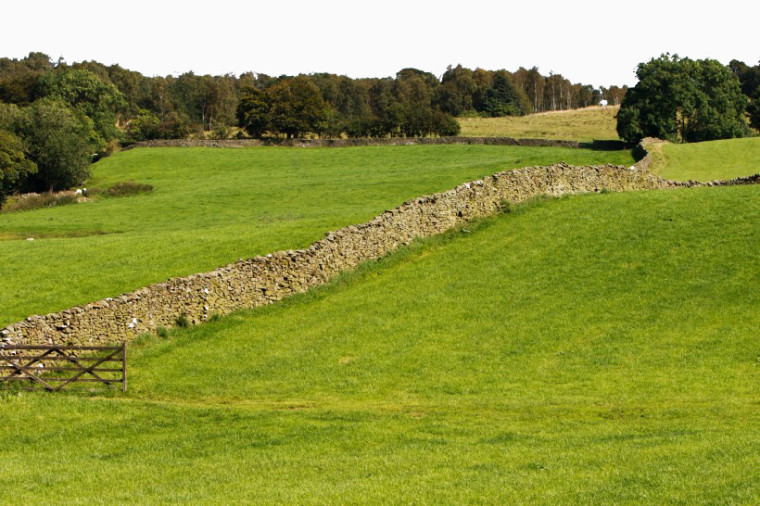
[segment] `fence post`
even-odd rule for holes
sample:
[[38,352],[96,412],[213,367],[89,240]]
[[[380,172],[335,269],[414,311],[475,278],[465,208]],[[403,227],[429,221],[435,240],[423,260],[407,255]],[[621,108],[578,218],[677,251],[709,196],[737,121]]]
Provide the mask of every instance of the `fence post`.
[[127,359],[126,346],[126,342],[122,342],[122,391],[125,392],[127,391],[127,384],[126,367]]

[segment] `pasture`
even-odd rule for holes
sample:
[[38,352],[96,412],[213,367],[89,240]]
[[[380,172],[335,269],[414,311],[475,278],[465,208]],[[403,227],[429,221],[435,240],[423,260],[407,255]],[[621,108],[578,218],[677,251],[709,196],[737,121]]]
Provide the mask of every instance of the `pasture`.
[[[197,327],[140,338],[129,347],[129,392],[65,392],[57,396],[0,391],[0,498],[31,497],[40,502],[227,503],[487,502],[492,503],[753,503],[760,494],[760,418],[758,409],[760,311],[760,195],[757,185],[588,195],[539,200],[510,208],[508,212],[414,244],[339,277],[326,286],[270,306],[238,312]],[[7,256],[20,259],[4,270],[4,305],[19,314],[30,306],[58,308],[97,298],[95,288],[119,292],[164,277],[209,269],[242,256],[306,245],[330,229],[366,219],[406,199],[510,167],[551,163],[553,156],[574,163],[632,163],[629,153],[473,146],[326,149],[146,149],[121,153],[98,164],[94,184],[104,186],[128,179],[154,185],[151,194],[0,216]],[[23,255],[36,262],[21,269]]]
[[468,136],[561,139],[589,142],[596,140],[618,140],[615,116],[620,107],[609,106],[607,107],[591,107],[580,109],[533,114],[525,116],[517,116],[493,118],[458,118],[461,128],[461,135]]
[[42,502],[327,502],[670,503],[751,503],[760,494],[760,421],[757,405],[760,283],[760,194],[754,186],[578,196],[532,203],[458,231],[415,244],[318,289],[275,305],[238,313],[196,328],[171,331],[167,337],[145,337],[130,348],[130,391],[126,394],[5,395],[0,396],[0,489],[5,497],[31,496]]
[[657,146],[661,151],[661,162],[653,168],[653,172],[663,177],[678,180],[694,179],[700,181],[706,181],[752,175],[760,173],[760,137],[731,139],[688,144],[674,144],[668,143]]
[[125,180],[153,185],[153,193],[121,198],[102,199],[77,205],[0,215],[0,276],[4,281],[0,296],[0,327],[34,314],[42,314],[120,294],[172,277],[210,270],[237,260],[278,250],[303,248],[329,231],[366,220],[417,196],[451,188],[462,182],[510,168],[565,162],[579,164],[606,163],[630,164],[633,160],[628,152],[599,152],[577,149],[488,146],[387,146],[333,149],[250,148],[244,149],[184,148],[139,149],[118,153],[97,163],[89,186],[104,188]]

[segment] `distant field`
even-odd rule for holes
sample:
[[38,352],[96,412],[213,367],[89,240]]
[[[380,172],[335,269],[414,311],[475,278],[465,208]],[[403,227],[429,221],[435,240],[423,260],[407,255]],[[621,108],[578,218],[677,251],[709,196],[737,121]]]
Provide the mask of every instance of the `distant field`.
[[[350,504],[356,503],[625,504],[753,504],[760,496],[760,347],[760,252],[760,187],[752,186],[577,196],[521,206],[507,214],[416,244],[324,287],[273,306],[246,311],[162,338],[150,337],[130,347],[130,391],[126,394],[0,395],[0,489],[4,498],[32,497],[39,503],[229,503]],[[301,202],[326,207],[301,187]],[[202,208],[208,205],[195,193],[189,202]]]
[[461,135],[467,136],[538,138],[576,140],[587,142],[594,140],[618,140],[615,115],[620,107],[608,107],[591,107],[582,109],[534,114],[521,117],[489,118],[459,118],[458,120],[462,128]]
[[653,172],[664,177],[677,180],[686,180],[690,179],[705,181],[752,175],[760,173],[760,137],[733,139],[686,144],[662,144],[660,148],[662,152],[662,162],[652,168]]
[[489,146],[387,146],[331,149],[256,148],[240,149],[187,148],[139,149],[118,153],[95,164],[92,186],[104,188],[123,180],[154,185],[154,192],[133,197],[106,199],[58,208],[0,215],[0,280],[0,327],[33,314],[42,314],[124,293],[172,277],[210,270],[236,260],[278,250],[301,248],[322,237],[324,233],[353,223],[359,223],[419,195],[441,191],[499,170],[564,161],[577,164],[604,163],[630,164],[633,160],[628,152],[598,152],[574,149]]

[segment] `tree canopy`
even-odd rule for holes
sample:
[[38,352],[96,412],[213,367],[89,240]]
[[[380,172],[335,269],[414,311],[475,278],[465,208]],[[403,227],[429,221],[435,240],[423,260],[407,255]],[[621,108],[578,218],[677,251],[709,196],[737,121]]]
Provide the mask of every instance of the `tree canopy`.
[[760,61],[757,66],[751,67],[738,60],[732,60],[729,65],[732,71],[738,78],[741,84],[742,92],[747,96],[750,101],[747,109],[750,119],[751,126],[756,129],[760,130]]
[[0,130],[0,205],[4,201],[7,196],[15,191],[23,180],[30,175],[36,173],[37,169],[36,165],[25,157],[23,146],[21,139],[10,132]]
[[37,171],[28,177],[25,185],[28,190],[62,190],[83,183],[89,175],[89,166],[91,162],[93,151],[92,139],[96,138],[91,119],[78,110],[71,108],[60,99],[47,98],[36,101],[24,110],[16,129],[24,140],[25,147],[30,159],[36,163]]
[[692,142],[726,138],[742,137],[749,132],[744,117],[748,99],[742,94],[738,79],[729,69],[715,60],[693,60],[665,54],[646,63],[640,63],[637,70],[638,84],[625,94],[618,116],[617,131],[621,138],[630,143],[634,143],[645,137],[657,137],[665,140]]

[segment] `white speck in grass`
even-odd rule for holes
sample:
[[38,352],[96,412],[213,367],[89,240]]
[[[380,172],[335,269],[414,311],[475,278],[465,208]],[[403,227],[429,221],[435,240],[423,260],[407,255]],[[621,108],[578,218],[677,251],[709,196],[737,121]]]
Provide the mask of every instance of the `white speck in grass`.
[[30,237],[25,240],[29,241],[34,241],[35,239],[34,237]]

